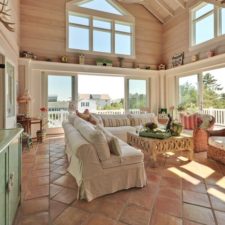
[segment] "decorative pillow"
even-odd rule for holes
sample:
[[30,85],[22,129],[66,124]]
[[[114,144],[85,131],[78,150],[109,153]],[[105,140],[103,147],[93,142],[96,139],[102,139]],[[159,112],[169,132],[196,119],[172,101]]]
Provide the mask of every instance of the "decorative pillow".
[[115,127],[126,126],[130,126],[130,122],[129,118],[125,115],[101,115],[102,120],[104,125],[104,127]]
[[116,137],[110,132],[100,125],[97,125],[96,128],[96,130],[99,130],[103,132],[105,136],[108,143],[108,144],[110,151],[112,154],[120,156],[122,153],[119,143],[119,141],[117,137]]
[[99,130],[103,132],[106,138],[108,143],[109,143],[112,138],[113,136],[114,138],[114,135],[103,127],[104,126],[98,125],[96,126],[96,130]]
[[88,109],[84,109],[86,110],[82,113],[80,113],[77,109],[76,111],[76,115],[83,119],[84,120],[85,120],[93,124],[94,125],[98,124],[97,123],[96,121],[90,113]]
[[68,118],[69,123],[73,124],[74,122],[75,117],[76,119],[76,114],[70,114],[69,113]]
[[198,114],[187,115],[181,114],[180,115],[181,122],[182,124],[184,129],[187,129],[192,130],[198,127],[199,124],[197,123],[199,123],[198,118]]
[[204,114],[200,114],[199,116],[202,120],[202,124],[201,122],[200,128],[204,129],[208,129],[210,127],[210,123],[212,120],[212,116],[210,115]]
[[114,137],[112,137],[109,143],[109,148],[111,153],[118,156],[121,156],[122,154],[121,148],[119,144],[118,138]]
[[105,136],[102,131],[98,130],[96,130],[93,126],[85,124],[86,123],[80,123],[77,127],[77,128],[80,133],[89,143],[93,144],[97,152],[99,159],[102,161],[106,160],[110,158],[110,150]]
[[139,126],[145,124],[149,122],[155,122],[153,123],[158,124],[158,122],[157,118],[154,113],[147,113],[145,114],[129,114],[128,117],[130,120],[131,127],[132,126]]
[[102,117],[96,114],[91,114],[91,120],[93,120],[93,124],[98,125],[98,124],[104,126],[103,122],[101,118]]

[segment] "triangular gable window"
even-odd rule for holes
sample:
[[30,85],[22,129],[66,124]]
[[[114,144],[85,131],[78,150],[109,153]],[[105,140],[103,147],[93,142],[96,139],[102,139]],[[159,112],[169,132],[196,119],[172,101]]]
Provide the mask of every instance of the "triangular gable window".
[[80,7],[86,8],[88,9],[92,9],[98,11],[114,14],[119,15],[123,15],[122,12],[119,11],[113,4],[110,0],[88,0],[90,1],[85,1],[80,3],[79,6]]

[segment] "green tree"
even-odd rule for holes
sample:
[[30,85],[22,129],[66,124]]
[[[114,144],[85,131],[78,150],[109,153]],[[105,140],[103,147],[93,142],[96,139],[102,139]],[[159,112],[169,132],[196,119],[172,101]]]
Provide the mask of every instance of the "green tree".
[[225,104],[224,101],[225,93],[221,93],[222,89],[223,91],[223,86],[222,88],[220,83],[219,85],[218,82],[212,74],[208,73],[203,76],[203,107],[206,108],[212,107],[215,108],[224,108]]
[[180,85],[180,105],[184,107],[186,109],[192,108],[196,108],[197,106],[197,91],[196,87],[192,84],[188,82],[184,83],[186,84]]

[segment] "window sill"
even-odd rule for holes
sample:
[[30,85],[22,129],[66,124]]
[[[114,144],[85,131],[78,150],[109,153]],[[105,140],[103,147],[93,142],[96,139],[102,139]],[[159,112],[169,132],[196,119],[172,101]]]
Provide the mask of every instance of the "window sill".
[[118,58],[119,57],[129,59],[134,59],[137,57],[134,55],[123,55],[110,53],[98,52],[87,51],[83,50],[85,51],[80,50],[67,48],[67,52],[71,52],[81,54],[93,55],[101,57],[114,57]]
[[216,50],[214,49],[218,46],[215,47],[214,45],[211,49],[211,45],[216,44],[225,40],[225,34],[222,35],[217,37],[209,40],[200,44],[192,46],[189,47],[189,52],[190,52],[202,49],[203,48],[209,47],[208,51],[209,50]]

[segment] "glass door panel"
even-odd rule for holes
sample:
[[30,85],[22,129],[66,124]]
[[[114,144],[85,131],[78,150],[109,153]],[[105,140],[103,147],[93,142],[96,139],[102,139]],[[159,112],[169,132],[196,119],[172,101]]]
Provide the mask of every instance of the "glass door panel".
[[68,116],[68,107],[69,103],[72,99],[72,83],[73,77],[71,76],[48,75],[48,128],[62,128],[62,121],[66,119]]
[[137,113],[141,111],[140,110],[147,107],[148,106],[147,99],[147,81],[148,80],[130,79],[128,81],[128,108],[129,112],[133,113]]
[[210,114],[214,116],[216,120],[216,125],[225,126],[225,75],[225,68],[220,68],[222,69],[219,69],[203,72],[203,110],[202,108],[203,113]]
[[124,78],[122,77],[103,76],[89,75],[78,75],[78,111],[83,112],[86,108],[91,112],[95,113],[108,114],[123,114],[125,110],[124,109]]
[[179,107],[181,107],[186,110],[191,111],[197,111],[198,109],[199,96],[198,83],[198,75],[190,75],[192,76],[179,77],[178,84],[179,82]]

